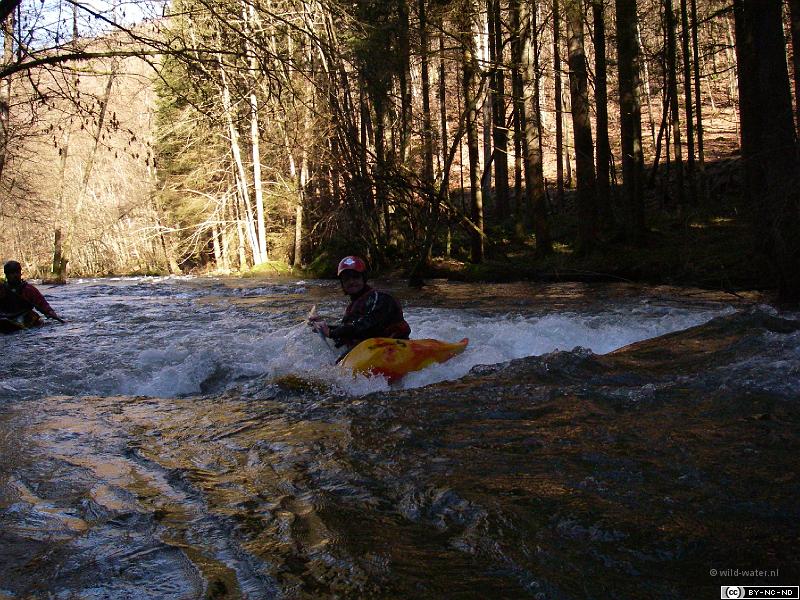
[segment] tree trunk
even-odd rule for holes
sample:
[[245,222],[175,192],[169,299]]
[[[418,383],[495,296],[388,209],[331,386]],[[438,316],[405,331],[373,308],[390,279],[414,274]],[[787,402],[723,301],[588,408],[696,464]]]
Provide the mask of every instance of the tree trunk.
[[595,243],[597,210],[596,197],[596,182],[594,166],[594,151],[590,120],[590,111],[588,93],[588,85],[584,45],[583,12],[581,0],[569,0],[566,4],[567,33],[569,40],[569,63],[571,107],[575,153],[578,203],[578,232],[577,247],[579,252],[584,253],[591,251]]
[[692,92],[691,57],[689,49],[690,36],[687,0],[681,0],[680,4],[682,28],[681,45],[683,64],[686,129],[687,155],[687,174],[689,185],[689,202],[693,205],[697,203],[697,194],[695,164],[694,137],[694,125]]
[[[447,159],[450,141],[449,139],[447,95],[447,62],[445,56],[445,34],[443,28],[443,19],[440,18],[438,25],[440,30],[439,37],[438,94],[439,114],[440,151],[439,156],[442,171],[439,176],[442,180],[449,179],[449,170],[451,166]],[[449,194],[449,190],[445,189],[442,191],[445,198]]]
[[294,247],[294,255],[292,263],[294,268],[300,268],[302,264],[303,222],[303,208],[302,201],[297,203],[295,210],[295,224]]
[[[289,168],[289,173],[291,180],[295,184],[297,196],[295,211],[294,246],[293,250],[292,265],[296,267],[302,266],[302,246],[303,208],[305,192],[308,177],[307,154],[305,147],[303,147],[300,164],[299,172],[288,134],[288,124],[284,123],[281,125]],[[309,127],[309,111],[305,110],[301,139],[307,139]]]
[[429,50],[426,0],[418,0],[421,70],[423,125],[423,200],[424,204],[422,213],[425,221],[421,228],[424,233],[422,243],[410,275],[410,282],[421,282],[422,271],[429,262],[433,245],[438,230],[439,212],[439,198],[435,191],[433,175],[433,160],[432,119],[430,101]]
[[655,121],[653,116],[652,99],[652,94],[650,82],[650,75],[647,58],[643,54],[642,47],[641,30],[637,20],[636,29],[637,46],[636,51],[641,58],[641,67],[642,81],[646,96],[648,112],[648,120],[653,151],[655,153],[657,150],[655,127]]
[[515,188],[514,217],[514,227],[516,239],[522,240],[525,235],[525,215],[523,201],[522,167],[523,153],[523,141],[525,126],[524,120],[525,112],[524,92],[522,80],[522,66],[523,54],[521,28],[520,22],[521,0],[510,0],[511,59],[512,91],[512,111],[514,131],[514,166]]
[[595,94],[597,141],[596,157],[597,179],[597,193],[598,213],[601,227],[606,230],[610,229],[613,225],[613,217],[611,207],[610,180],[610,148],[608,126],[608,106],[605,19],[603,0],[592,0],[594,28],[595,66]]
[[[540,257],[552,253],[552,242],[549,230],[546,207],[546,193],[544,183],[541,142],[541,116],[538,92],[536,81],[539,66],[532,39],[533,33],[537,31],[534,10],[530,3],[523,1],[520,5],[520,31],[523,66],[521,70],[523,91],[526,102],[520,107],[522,120],[525,125],[522,151],[525,168],[526,195],[536,240],[536,252]],[[530,106],[530,112],[526,111],[525,106]]]
[[223,261],[222,248],[220,242],[220,232],[217,223],[212,223],[212,244],[215,266],[215,271],[219,271],[223,269],[222,265]]
[[[641,109],[639,92],[640,62],[639,45],[637,37],[637,0],[617,0],[616,6],[620,117],[621,121],[620,134],[623,179],[622,200],[622,219],[625,236],[630,241],[637,243],[642,240],[644,233],[643,166],[641,123]],[[660,150],[660,143],[656,143],[656,148]]]
[[677,67],[676,24],[672,0],[665,0],[665,7],[667,42],[667,71],[668,75],[667,88],[670,99],[672,134],[673,148],[677,179],[676,185],[677,197],[677,205],[681,211],[685,205],[684,178],[681,137],[679,107],[677,83]]
[[795,304],[800,302],[800,244],[800,195],[798,191],[798,158],[786,59],[780,0],[734,0],[734,10],[739,87],[742,141],[742,156],[745,172],[745,192],[754,211],[756,237],[761,241],[775,271],[781,300]]
[[471,262],[476,263],[482,263],[484,256],[483,224],[483,201],[479,178],[479,150],[477,124],[477,80],[479,69],[477,58],[476,38],[477,30],[477,12],[474,0],[468,0],[462,17],[461,42],[462,49],[463,87],[464,106],[466,114],[466,125],[469,162],[470,196],[471,217],[478,231],[470,229],[471,243]]
[[503,56],[503,36],[500,0],[490,0],[491,10],[489,17],[490,21],[493,25],[490,29],[491,33],[490,48],[492,52],[491,60],[494,67],[493,126],[495,181],[495,199],[498,218],[502,220],[508,218],[509,206],[508,165],[508,130],[506,124],[505,89],[505,72]]
[[[10,137],[10,111],[12,87],[12,76],[10,75],[2,80],[2,88],[0,91],[0,183],[2,180],[8,149],[8,141]],[[14,57],[14,45],[13,40],[14,18],[12,11],[7,18],[0,23],[0,27],[4,40],[3,65],[8,65],[12,64]]]
[[482,13],[478,20],[479,26],[479,32],[477,36],[479,56],[479,65],[485,65],[488,73],[488,92],[483,98],[481,106],[481,125],[483,145],[481,179],[481,189],[484,202],[489,202],[491,198],[492,178],[492,165],[494,156],[493,149],[492,127],[493,119],[493,108],[495,97],[493,67],[491,63],[489,46],[491,45],[492,33],[488,28],[491,24],[491,19],[483,20]]
[[434,201],[433,140],[433,130],[430,97],[428,30],[426,8],[426,0],[419,0],[418,7],[419,13],[421,73],[423,124],[422,138],[423,142],[423,184],[426,200],[431,209]]
[[[698,21],[696,0],[691,0],[692,22],[691,26],[692,40],[692,54],[694,63],[694,90],[696,121],[697,145],[697,153],[698,159],[697,172],[700,194],[699,201],[705,201],[708,195],[707,188],[707,183],[705,173],[703,125],[702,112],[701,81],[701,75],[700,71],[701,63],[701,58],[699,50],[698,31],[699,26]],[[713,108],[713,96],[711,99]]]
[[244,219],[240,209],[240,199],[237,193],[236,211],[237,215],[236,223],[237,229],[237,245],[239,264],[239,270],[243,271],[248,267],[246,247],[246,231]]
[[[739,97],[737,84],[738,64],[736,57],[735,44],[735,35],[733,31],[732,18],[726,18],[725,21],[727,26],[728,48],[726,48],[726,54],[728,64],[734,65],[734,68],[728,70],[729,74],[728,100],[734,108],[735,113],[739,116]],[[740,120],[738,117],[735,121],[737,138],[741,139]]]
[[789,4],[791,27],[792,53],[793,74],[794,80],[795,102],[795,125],[798,135],[800,135],[800,0],[789,0]]
[[[62,229],[58,224],[54,231],[54,244],[52,266],[52,276],[51,281],[61,283],[65,283],[66,279],[66,275],[67,261],[64,257],[63,253],[62,234]],[[56,218],[58,219],[62,216],[58,214]]]
[[401,107],[400,161],[405,162],[410,148],[411,138],[412,116],[411,63],[411,50],[409,38],[409,11],[405,0],[396,0],[398,12],[398,51],[400,55],[399,83],[400,87]]
[[[359,87],[359,130],[358,153],[360,179],[360,186],[365,187],[368,185],[367,178],[370,172],[369,155],[369,132],[371,121],[371,115],[366,96],[365,83],[362,78]],[[373,199],[370,194],[363,193],[359,195],[362,202],[360,209],[364,214],[369,214],[374,210]]]
[[[304,237],[303,234],[303,216],[306,197],[306,191],[309,185],[310,173],[309,159],[307,146],[304,145],[301,156],[297,190],[298,196],[295,214],[295,238],[293,266],[297,268],[301,267],[303,263],[303,259],[302,246]],[[310,111],[306,109],[304,115],[302,140],[308,140],[311,135],[311,115]]]
[[227,273],[231,271],[230,248],[230,237],[227,216],[229,199],[229,195],[225,194],[221,199],[218,209],[219,230],[220,242],[220,247],[222,263],[222,270]]
[[556,197],[558,206],[562,208],[564,200],[564,181],[563,114],[562,107],[563,97],[561,75],[560,32],[559,17],[559,0],[553,0],[553,53],[554,75],[554,90],[556,125],[556,143],[557,193]]
[[70,118],[64,131],[64,141],[58,150],[59,158],[58,165],[59,181],[58,196],[56,200],[55,227],[53,233],[53,255],[52,280],[62,283],[66,282],[67,272],[67,262],[64,257],[63,228],[67,220],[66,209],[65,205],[67,162],[69,155],[69,144],[72,133],[72,120]]
[[180,267],[176,260],[172,245],[167,238],[167,229],[162,223],[162,217],[163,211],[157,197],[155,194],[152,198],[152,209],[155,216],[155,220],[158,231],[158,239],[155,243],[162,252],[169,274],[177,274],[181,272]]
[[5,21],[7,17],[11,16],[14,11],[20,3],[20,0],[7,0],[0,3],[0,22]]
[[[268,254],[266,240],[266,222],[261,169],[258,100],[254,86],[250,91],[249,97],[251,146],[254,192],[254,197],[256,205],[256,219],[259,260],[257,264],[268,261]],[[252,4],[243,3],[243,15],[248,35],[255,29],[255,9]],[[255,52],[248,40],[246,47],[251,73],[257,73],[259,68],[258,60]]]
[[227,77],[221,56],[217,56],[220,74],[221,95],[224,115],[228,129],[230,150],[234,166],[234,177],[239,198],[244,210],[245,225],[254,265],[262,264],[264,260],[261,253],[255,225],[255,220],[250,202],[247,179],[243,161],[242,161],[238,130],[233,120],[233,109],[230,98],[230,92],[227,81]]
[[[446,86],[447,78],[447,64],[445,58],[445,37],[442,18],[439,22],[439,65],[438,88],[440,132],[440,142],[441,148],[440,153],[441,167],[442,171],[440,177],[442,183],[439,195],[449,205],[449,180],[452,161],[448,160],[448,154],[449,142],[447,116],[447,90]],[[448,219],[446,254],[449,258],[450,252],[451,225]]]
[[256,207],[256,214],[258,249],[260,258],[259,263],[268,261],[268,254],[266,240],[266,223],[260,155],[260,150],[258,108],[256,93],[251,91],[249,100],[250,102],[250,119],[251,147],[253,166],[254,195]]
[[374,127],[376,156],[375,177],[376,201],[379,206],[379,230],[386,244],[388,244],[390,235],[390,223],[388,209],[386,186],[385,182],[387,169],[386,146],[386,118],[383,98],[376,98],[373,102],[375,117]]

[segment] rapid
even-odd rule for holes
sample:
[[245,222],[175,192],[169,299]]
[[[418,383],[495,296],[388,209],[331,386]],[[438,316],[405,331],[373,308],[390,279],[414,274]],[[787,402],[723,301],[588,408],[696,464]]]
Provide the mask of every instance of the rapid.
[[[697,586],[710,586],[707,572],[733,556],[724,541],[739,533],[720,529],[724,511],[748,523],[761,544],[751,547],[749,561],[772,560],[787,574],[798,574],[796,557],[772,548],[797,535],[799,481],[787,455],[797,449],[797,402],[800,397],[800,327],[798,316],[761,305],[757,297],[622,284],[469,284],[435,281],[418,290],[390,281],[375,284],[398,295],[414,338],[470,339],[465,353],[390,385],[381,378],[354,377],[333,364],[338,354],[304,324],[311,307],[336,321],[347,303],[335,281],[168,277],[77,280],[64,287],[39,287],[67,323],[0,337],[3,367],[0,379],[0,542],[0,598],[117,598],[524,597],[555,598],[610,597],[691,597]],[[766,462],[731,481],[733,463],[746,466],[754,459]]]
[[[286,281],[269,284],[253,280],[190,278],[122,278],[109,280],[81,280],[45,291],[69,323],[0,339],[8,349],[0,391],[0,400],[60,395],[112,395],[178,397],[236,390],[248,397],[268,378],[290,374],[333,382],[341,392],[356,395],[389,389],[384,379],[353,378],[331,365],[343,351],[328,346],[304,324],[311,306],[336,322],[347,304],[334,281]],[[538,289],[520,284],[493,285],[435,284],[418,294],[389,284],[402,298],[414,338],[435,338],[449,341],[470,338],[469,350],[451,361],[408,376],[400,387],[417,387],[440,381],[459,379],[476,365],[498,363],[517,358],[582,347],[600,355],[634,342],[697,325],[734,310],[730,305],[691,300],[659,302],[657,297],[627,297],[601,309],[602,295],[592,299],[591,287],[575,284]]]

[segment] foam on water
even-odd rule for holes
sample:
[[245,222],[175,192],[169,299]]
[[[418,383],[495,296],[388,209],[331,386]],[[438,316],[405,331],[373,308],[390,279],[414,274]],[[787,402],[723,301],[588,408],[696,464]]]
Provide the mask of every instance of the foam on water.
[[405,387],[417,387],[444,380],[456,379],[466,374],[472,367],[482,364],[494,364],[528,356],[535,356],[558,350],[572,350],[579,347],[588,349],[597,354],[607,353],[632,343],[702,324],[717,316],[734,312],[732,308],[717,310],[695,311],[677,308],[643,305],[639,307],[622,307],[596,314],[563,313],[540,316],[529,316],[509,314],[492,317],[482,317],[460,314],[456,311],[415,311],[408,316],[416,337],[432,337],[453,342],[465,336],[471,340],[464,353],[447,362],[407,376],[403,383]]
[[[390,388],[383,378],[353,377],[332,363],[340,353],[311,332],[303,322],[314,293],[328,293],[322,300],[330,315],[343,310],[343,301],[328,283],[303,281],[248,287],[215,281],[174,277],[151,279],[125,278],[81,281],[45,291],[53,304],[70,323],[0,338],[7,366],[0,380],[0,399],[54,395],[116,395],[172,397],[214,393],[287,374],[331,382],[345,393],[359,395]],[[688,308],[628,300],[599,313],[557,312],[487,314],[455,309],[404,307],[414,337],[456,341],[466,337],[471,341],[466,351],[448,362],[408,375],[399,386],[416,387],[464,376],[473,366],[580,347],[602,354],[631,343],[700,324],[716,316],[734,311],[730,308]]]

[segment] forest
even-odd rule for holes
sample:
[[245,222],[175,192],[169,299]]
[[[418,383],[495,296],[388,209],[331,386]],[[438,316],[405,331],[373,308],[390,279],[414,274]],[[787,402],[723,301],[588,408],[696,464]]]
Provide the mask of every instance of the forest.
[[79,276],[197,272],[329,274],[341,254],[363,254],[374,271],[396,271],[413,282],[435,276],[485,278],[608,278],[689,284],[733,290],[750,287],[774,290],[782,302],[800,302],[800,198],[797,185],[800,78],[800,0],[553,0],[546,2],[507,0],[176,0],[166,3],[86,3],[73,0],[1,0],[3,51],[0,67],[0,259],[20,259],[27,274],[56,282]]

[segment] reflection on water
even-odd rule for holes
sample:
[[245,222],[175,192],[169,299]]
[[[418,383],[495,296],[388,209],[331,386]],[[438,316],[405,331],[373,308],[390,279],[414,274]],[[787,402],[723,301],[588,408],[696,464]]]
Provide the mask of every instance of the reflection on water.
[[[714,298],[616,286],[435,286],[416,292],[398,288],[417,337],[471,336],[471,353],[462,364],[446,365],[390,391],[383,381],[352,380],[334,371],[323,345],[300,323],[310,304],[335,315],[344,303],[331,283],[164,279],[85,282],[50,291],[52,301],[71,323],[1,340],[6,368],[0,380],[0,545],[0,598],[235,598],[404,597],[672,598],[709,597],[721,583],[708,577],[709,568],[748,563],[778,569],[794,582],[800,574],[793,548],[798,536],[796,468],[800,342],[797,323]],[[623,345],[712,320],[706,325],[600,356]]]

